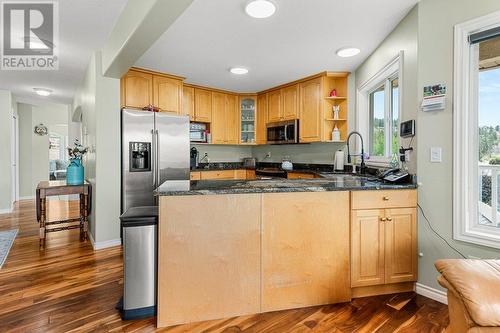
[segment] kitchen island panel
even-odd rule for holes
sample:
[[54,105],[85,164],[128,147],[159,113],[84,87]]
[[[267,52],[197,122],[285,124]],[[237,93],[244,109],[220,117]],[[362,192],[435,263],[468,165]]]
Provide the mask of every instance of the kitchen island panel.
[[262,312],[350,301],[349,228],[349,192],[318,192],[316,193],[281,193],[263,194],[262,233]]
[[251,314],[260,312],[260,244],[261,194],[243,194],[239,195],[205,196],[202,201],[192,196],[164,196],[160,198],[160,216],[158,244],[158,327],[162,327],[185,323]]

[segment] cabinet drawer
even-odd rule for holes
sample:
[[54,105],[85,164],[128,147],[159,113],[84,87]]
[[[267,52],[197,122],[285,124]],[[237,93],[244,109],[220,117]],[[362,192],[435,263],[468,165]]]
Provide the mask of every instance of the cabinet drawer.
[[201,172],[201,179],[203,180],[218,179],[234,179],[235,174],[233,170],[219,170],[217,171],[205,171]]
[[312,179],[317,177],[314,174],[310,173],[291,172],[290,172],[287,173],[287,178],[290,179]]
[[201,178],[201,172],[190,172],[190,180],[200,180]]
[[352,209],[381,209],[386,208],[409,207],[417,207],[417,194],[416,190],[412,189],[410,190],[386,190],[364,191],[355,191],[351,192],[351,201]]

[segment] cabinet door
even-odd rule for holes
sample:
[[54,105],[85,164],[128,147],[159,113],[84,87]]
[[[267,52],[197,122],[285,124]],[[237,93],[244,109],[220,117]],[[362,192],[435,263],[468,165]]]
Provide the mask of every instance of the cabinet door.
[[233,170],[216,170],[212,171],[204,171],[200,172],[201,176],[201,180],[212,180],[216,179],[221,180],[226,179],[224,180],[234,179],[235,177],[235,171]]
[[182,81],[175,79],[161,76],[157,75],[153,75],[153,104],[157,107],[162,111],[175,113],[180,115],[181,111],[182,89]]
[[121,79],[122,99],[122,106],[127,107],[142,108],[148,105],[153,104],[152,92],[153,80],[153,75],[151,74],[131,70]]
[[256,135],[256,144],[266,144],[267,140],[266,138],[267,132],[266,125],[268,117],[267,118],[267,113],[268,101],[267,94],[257,96],[257,108],[256,113],[257,117],[256,122],[257,126]]
[[300,84],[300,89],[299,124],[300,128],[299,130],[300,142],[316,142],[321,141],[321,127],[322,109],[321,82],[322,78],[317,78]]
[[238,96],[234,95],[226,94],[225,106],[226,120],[226,142],[229,144],[239,144],[239,119]]
[[377,285],[384,284],[384,224],[381,220],[384,216],[384,210],[353,210],[351,214],[351,286],[356,287]]
[[292,86],[281,89],[282,103],[282,118],[286,120],[298,119],[299,94],[299,85],[297,84]]
[[184,115],[188,115],[190,119],[190,121],[194,121],[194,115],[195,117],[194,108],[195,103],[194,100],[194,88],[190,87],[183,87],[183,93],[182,114]]
[[413,281],[417,281],[417,235],[416,208],[396,208],[394,209],[386,209],[385,236],[385,284]]
[[211,122],[212,116],[212,93],[208,90],[195,88],[195,120],[201,122]]
[[282,107],[281,102],[281,92],[280,90],[276,90],[271,92],[270,91],[267,95],[268,101],[268,122],[272,122],[279,121],[282,119],[281,108]]
[[212,120],[210,125],[212,137],[212,144],[222,144],[226,142],[226,124],[225,101],[225,93],[213,92],[212,95]]
[[313,193],[279,193],[263,194],[262,229],[262,312],[341,302],[350,300],[349,269],[349,197],[347,192],[317,192]]

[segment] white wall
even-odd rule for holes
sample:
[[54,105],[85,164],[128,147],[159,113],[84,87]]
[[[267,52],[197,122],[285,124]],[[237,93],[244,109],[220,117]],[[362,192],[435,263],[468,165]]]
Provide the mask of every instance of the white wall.
[[[452,127],[453,117],[453,25],[500,10],[500,0],[424,0],[419,3],[418,22],[418,102],[422,99],[423,86],[439,83],[447,84],[447,101],[445,110],[437,112],[425,112],[418,111],[418,124],[417,131],[422,131],[418,137],[418,178],[421,183],[419,190],[419,202],[435,229],[453,245],[466,255],[482,258],[500,258],[500,250],[477,246],[452,240],[452,199],[453,193],[452,182],[453,172],[452,163],[453,131]],[[437,273],[433,264],[436,259],[443,258],[458,258],[459,256],[430,231],[423,217],[419,214],[419,250],[424,255],[419,262],[419,282],[434,287],[439,288],[436,279]],[[430,163],[430,147],[442,147],[443,163]]]
[[48,128],[49,132],[56,133],[64,137],[68,136],[68,105],[47,103],[42,105],[31,105],[23,103],[18,103],[19,125],[19,141],[20,145],[19,149],[20,157],[19,161],[20,173],[19,177],[20,187],[20,197],[28,198],[35,196],[36,185],[41,181],[49,180],[49,135],[41,136],[34,133],[34,127],[42,123]]
[[120,130],[120,98],[119,79],[106,78],[102,76],[100,52],[95,52],[92,57],[83,81],[75,96],[73,109],[80,107],[82,111],[82,120],[83,144],[91,149],[84,159],[85,177],[93,185],[92,208],[89,230],[94,241],[99,245],[108,242],[116,242],[120,237],[119,219],[120,211]]
[[7,213],[11,211],[12,207],[12,195],[11,156],[12,152],[11,149],[12,121],[12,96],[10,91],[0,90],[0,156],[2,156],[0,159],[0,213]]

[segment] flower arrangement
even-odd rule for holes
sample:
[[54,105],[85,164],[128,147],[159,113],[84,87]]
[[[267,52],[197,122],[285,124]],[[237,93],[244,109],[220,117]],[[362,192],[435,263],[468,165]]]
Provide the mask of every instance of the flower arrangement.
[[69,147],[67,148],[70,159],[70,160],[74,160],[76,159],[81,160],[84,154],[85,155],[88,151],[88,147],[84,147],[80,144],[78,139],[75,139],[75,141],[73,147]]

